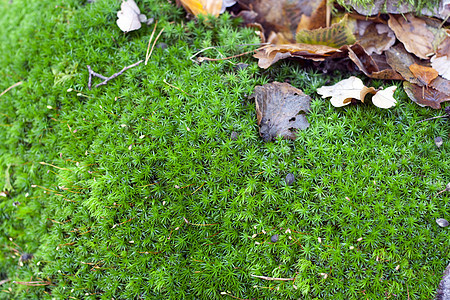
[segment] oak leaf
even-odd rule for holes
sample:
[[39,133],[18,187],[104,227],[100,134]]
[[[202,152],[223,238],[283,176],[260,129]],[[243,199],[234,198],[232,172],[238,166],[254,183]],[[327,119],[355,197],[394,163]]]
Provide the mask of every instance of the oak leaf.
[[350,104],[352,99],[359,100],[363,102],[367,94],[375,94],[372,98],[372,102],[375,106],[386,109],[395,106],[397,102],[393,96],[396,86],[392,86],[385,89],[377,91],[374,87],[366,87],[359,78],[352,76],[350,78],[342,80],[334,85],[332,86],[324,86],[316,90],[323,98],[332,97],[330,100],[331,104],[336,107],[341,107]]

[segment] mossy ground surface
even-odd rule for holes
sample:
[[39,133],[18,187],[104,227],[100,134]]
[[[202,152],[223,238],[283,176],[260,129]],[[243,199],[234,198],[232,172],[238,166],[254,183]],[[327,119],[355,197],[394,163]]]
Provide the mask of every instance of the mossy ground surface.
[[[0,197],[0,279],[12,279],[0,286],[1,299],[218,299],[236,297],[248,299],[408,299],[432,299],[449,257],[448,230],[436,225],[435,218],[449,218],[449,192],[436,195],[449,181],[449,125],[444,119],[421,123],[415,122],[442,113],[413,104],[399,87],[395,94],[400,104],[387,111],[365,104],[337,109],[314,93],[318,87],[338,81],[342,75],[325,75],[302,69],[294,62],[284,62],[268,70],[260,70],[251,56],[197,65],[189,59],[195,52],[214,45],[226,57],[255,48],[237,45],[259,42],[251,30],[237,27],[237,21],[224,14],[218,19],[185,20],[185,13],[166,1],[139,1],[140,11],[159,20],[157,32],[164,27],[160,40],[168,45],[167,49],[156,48],[147,66],[139,65],[102,87],[87,90],[87,65],[106,76],[144,58],[153,25],[125,35],[115,25],[119,1],[97,1],[92,4],[71,0],[57,1],[0,1],[0,91],[20,81],[24,83],[0,97],[0,187],[9,189],[7,197]],[[287,81],[313,97],[309,128],[300,132],[297,141],[262,142],[258,134],[254,104],[246,98],[254,87],[274,80]],[[277,282],[253,278],[250,274],[295,279],[295,281]],[[51,286],[25,286],[12,281],[51,281]],[[32,252],[33,259],[19,266],[19,255]],[[290,187],[283,179],[290,172],[297,177]],[[220,54],[212,48],[201,55],[219,58]],[[439,150],[432,140],[438,135],[444,138]],[[242,71],[233,68],[239,61],[250,65]],[[276,244],[269,241],[274,234],[280,235]],[[230,138],[233,131],[238,133],[237,141]],[[371,82],[376,87],[391,83]]]

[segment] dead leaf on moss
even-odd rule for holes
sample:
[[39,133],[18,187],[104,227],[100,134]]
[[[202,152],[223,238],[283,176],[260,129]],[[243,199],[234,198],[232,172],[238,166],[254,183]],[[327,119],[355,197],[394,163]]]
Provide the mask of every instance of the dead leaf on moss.
[[195,16],[197,16],[201,14],[205,15],[210,14],[214,16],[218,16],[218,15],[223,13],[227,7],[234,5],[237,2],[233,0],[177,0],[177,3],[182,5],[187,11]]
[[[323,97],[321,98],[326,98],[331,97],[330,101],[333,106],[337,107],[341,107],[347,105],[351,103],[351,99],[361,100],[362,92],[364,88],[366,88],[361,79],[354,76],[351,76],[350,78],[342,80],[334,85],[332,86],[323,86],[317,89],[317,93]],[[367,91],[362,98],[363,100],[367,93]]]
[[316,90],[323,98],[331,97],[330,101],[333,106],[340,107],[350,104],[352,99],[359,100],[363,102],[367,94],[375,94],[372,98],[372,102],[375,106],[386,109],[395,106],[397,102],[393,97],[393,94],[396,89],[396,86],[392,86],[383,90],[378,91],[372,87],[367,87],[363,84],[362,80],[352,75],[350,78],[342,80],[334,85],[332,86],[324,86]]
[[315,61],[322,61],[328,56],[341,50],[323,45],[317,45],[301,44],[297,44],[272,45],[258,51],[256,53],[253,57],[258,58],[258,66],[265,69],[280,60],[291,57],[297,57],[314,60]]
[[372,103],[376,106],[380,108],[387,109],[395,106],[397,102],[397,101],[393,96],[394,93],[397,87],[395,86],[391,86],[387,88],[379,91],[372,97]]
[[414,102],[423,107],[428,106],[435,109],[440,109],[442,102],[450,101],[450,95],[448,95],[431,87],[420,86],[411,83],[407,81],[404,81],[403,84],[404,89],[410,99]]
[[435,36],[429,29],[425,21],[412,15],[409,13],[404,15],[390,15],[388,22],[389,27],[394,31],[396,36],[404,45],[407,51],[414,54],[418,57],[424,59],[428,59],[434,53],[433,44]]
[[309,111],[311,98],[300,90],[287,83],[272,82],[261,86],[256,86],[254,92],[250,98],[254,98],[256,106],[257,120],[259,126],[260,135],[265,142],[271,141],[278,136],[294,140],[297,136],[295,134],[297,130],[303,130],[310,126],[305,115]]
[[430,67],[423,66],[416,63],[415,63],[411,65],[410,64],[409,69],[412,73],[422,84],[427,86],[439,75],[437,71],[434,69]]

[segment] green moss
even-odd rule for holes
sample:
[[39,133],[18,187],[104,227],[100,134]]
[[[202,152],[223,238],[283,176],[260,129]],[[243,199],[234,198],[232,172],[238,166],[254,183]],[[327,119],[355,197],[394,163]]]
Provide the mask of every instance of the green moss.
[[[448,147],[449,129],[442,120],[415,124],[436,112],[412,104],[400,88],[395,95],[400,101],[398,106],[387,111],[365,104],[338,109],[316,96],[315,90],[326,83],[338,81],[342,76],[327,76],[303,70],[293,63],[284,62],[268,70],[260,70],[252,57],[242,57],[228,61],[193,63],[189,58],[204,47],[217,46],[224,57],[250,50],[253,46],[237,46],[259,41],[250,29],[239,28],[227,13],[218,19],[183,20],[184,12],[165,1],[145,1],[138,3],[142,11],[159,21],[158,29],[165,27],[159,41],[169,44],[167,49],[156,48],[148,64],[131,69],[105,86],[88,91],[86,65],[107,76],[144,57],[153,25],[125,35],[115,25],[118,1],[100,1],[90,4],[73,1],[17,1],[0,3],[0,24],[7,34],[0,36],[2,90],[19,81],[23,83],[0,98],[0,174],[4,174],[10,164],[9,179],[14,190],[0,201],[0,277],[13,280],[2,285],[0,297],[7,299],[75,298],[80,299],[167,299],[220,298],[225,293],[242,298],[308,298],[358,299],[364,295],[371,299],[384,299],[392,294],[421,298],[432,298],[448,258],[448,234],[433,221],[439,217],[447,218],[448,192],[435,196],[449,182]],[[314,97],[308,127],[295,142],[282,140],[266,144],[258,136],[254,104],[246,99],[254,87],[273,80],[288,81]],[[251,276],[296,277],[294,282],[269,282]],[[52,285],[29,287],[11,281],[50,280]],[[20,267],[18,254],[34,253],[32,260]],[[433,145],[434,136],[443,136],[444,143],[440,150]],[[288,187],[284,180],[287,173],[293,173],[297,180]],[[233,63],[248,62],[248,68],[235,71]],[[200,55],[218,58],[217,50],[210,49]],[[273,234],[280,234],[277,243],[268,243]],[[230,138],[233,131],[238,133],[237,141]],[[0,188],[8,181],[1,176]]]
[[[415,13],[420,15],[423,8],[425,8],[431,11],[435,11],[438,6],[439,8],[440,0],[432,0],[428,1],[418,0],[405,0],[397,1],[388,0],[384,1],[384,5],[381,9],[381,13],[386,13],[386,6],[388,2],[392,6],[397,6],[406,5],[412,8]],[[374,0],[336,0],[338,4],[339,4],[346,8],[350,9],[352,5],[355,5],[370,9],[376,1]]]

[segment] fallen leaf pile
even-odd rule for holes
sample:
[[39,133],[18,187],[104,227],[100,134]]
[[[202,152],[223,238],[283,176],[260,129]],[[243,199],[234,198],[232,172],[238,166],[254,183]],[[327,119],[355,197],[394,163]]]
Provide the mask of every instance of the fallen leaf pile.
[[349,78],[341,81],[332,86],[324,86],[316,90],[323,98],[331,97],[331,104],[336,107],[341,107],[350,104],[352,99],[358,100],[364,102],[367,94],[373,94],[372,102],[375,106],[386,109],[395,106],[397,102],[393,96],[397,86],[392,86],[382,90],[377,90],[372,87],[366,87],[360,78],[352,76]]
[[[258,65],[262,68],[267,68],[282,59],[293,59],[309,62],[316,69],[326,72],[334,70],[360,71],[370,78],[388,80],[402,80],[409,97],[419,105],[439,109],[442,102],[450,101],[450,30],[447,19],[450,14],[450,0],[441,0],[439,6],[433,10],[423,9],[420,17],[413,14],[417,9],[411,5],[391,0],[375,0],[373,5],[363,7],[347,2],[353,9],[350,14],[336,4],[331,5],[325,0],[239,0],[235,1],[215,0],[177,0],[187,11],[195,15],[203,13],[217,15],[234,4],[233,13],[242,18],[245,25],[254,28],[261,38],[261,42],[269,43],[269,45],[257,51],[254,57],[258,59]],[[385,102],[377,100],[387,91],[374,98],[384,108]],[[332,104],[338,101],[332,98]],[[331,11],[338,12],[332,16]]]

